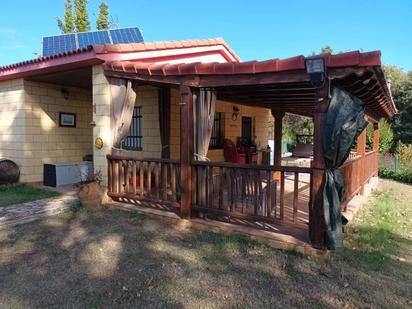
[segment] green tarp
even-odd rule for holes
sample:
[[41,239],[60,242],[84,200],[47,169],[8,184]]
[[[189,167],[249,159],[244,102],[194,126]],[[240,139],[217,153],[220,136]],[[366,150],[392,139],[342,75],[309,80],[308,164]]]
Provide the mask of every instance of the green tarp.
[[352,146],[361,132],[365,129],[367,122],[364,118],[364,103],[358,98],[341,89],[335,87],[332,92],[332,97],[327,114],[325,132],[322,143],[325,163],[326,167],[325,180],[325,184],[323,194],[323,204],[325,223],[325,242],[328,249],[333,250],[339,250],[343,248],[342,235],[342,215],[340,209],[341,202],[344,191],[344,180],[338,168],[347,160]]

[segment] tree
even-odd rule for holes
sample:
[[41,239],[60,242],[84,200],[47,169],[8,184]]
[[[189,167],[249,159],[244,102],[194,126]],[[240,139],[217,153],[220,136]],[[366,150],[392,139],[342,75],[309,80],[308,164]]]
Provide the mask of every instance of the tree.
[[407,75],[402,69],[392,65],[384,67],[386,77],[391,83],[391,88],[393,99],[398,110],[398,114],[392,119],[392,125],[394,133],[394,138],[393,149],[399,141],[403,143],[412,144],[412,77],[410,71]]
[[[380,153],[386,153],[390,150],[393,145],[393,136],[394,136],[391,124],[385,119],[381,119],[379,122],[379,146],[378,148]],[[369,149],[371,149],[373,145],[373,139],[374,131],[373,124],[369,123],[366,130],[367,134],[367,139],[366,143]]]
[[72,5],[71,0],[65,0],[65,4],[64,2],[65,7],[64,22],[60,17],[56,17],[57,23],[62,33],[73,33],[75,29],[72,9]]
[[299,135],[313,135],[313,121],[311,118],[294,114],[287,113],[283,120],[283,128],[282,133],[284,141],[293,144],[297,143],[296,136]]
[[88,0],[74,0],[75,20],[76,33],[77,32],[85,32],[90,31],[90,23],[88,15],[87,8]]
[[326,46],[321,48],[321,53],[328,53],[332,54],[333,52],[333,50],[331,46],[327,45]]
[[407,144],[412,144],[412,80],[409,80],[401,86],[397,91],[393,93],[393,98],[396,105],[398,109],[398,114],[394,117],[393,122],[394,129],[395,135],[395,140],[400,141]]
[[392,92],[395,93],[408,81],[408,75],[400,68],[394,65],[388,65],[384,66],[384,71],[388,81],[390,81],[391,87]]
[[109,17],[108,6],[106,3],[102,2],[99,6],[99,14],[97,18],[96,23],[97,30],[108,30],[110,26]]

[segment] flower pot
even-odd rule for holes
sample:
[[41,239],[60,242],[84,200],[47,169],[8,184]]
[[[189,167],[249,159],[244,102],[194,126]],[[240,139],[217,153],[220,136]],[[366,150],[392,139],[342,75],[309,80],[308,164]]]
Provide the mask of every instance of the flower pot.
[[105,193],[103,188],[98,182],[94,181],[92,182],[86,183],[81,185],[79,189],[78,196],[81,204],[85,207],[96,208],[100,208],[102,205]]

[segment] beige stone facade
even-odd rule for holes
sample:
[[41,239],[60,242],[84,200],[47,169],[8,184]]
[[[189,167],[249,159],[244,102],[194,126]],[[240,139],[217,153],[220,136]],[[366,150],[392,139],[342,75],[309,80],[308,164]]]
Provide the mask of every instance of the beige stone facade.
[[[244,106],[230,102],[220,101],[216,101],[216,112],[223,112],[225,120],[224,119],[225,126],[224,133],[226,138],[230,139],[236,142],[237,137],[241,136],[241,122],[242,116],[252,117],[252,132],[255,141],[258,147],[267,147],[269,132],[268,124],[272,116],[269,109]],[[180,118],[179,93],[177,89],[172,89],[171,102],[171,137],[170,135],[171,158],[175,159],[179,159],[180,155]],[[224,161],[223,149],[212,149],[208,151],[207,157],[213,161]],[[239,107],[239,114],[235,122],[232,120],[233,106]]]
[[0,158],[10,158],[16,161],[18,165],[26,164],[25,147],[26,141],[27,139],[25,125],[26,127],[26,107],[24,104],[24,83],[23,79],[14,79],[16,80],[11,80],[0,82]]
[[[92,130],[90,124],[92,117],[91,95],[89,90],[29,81],[20,79],[0,83],[0,116],[1,120],[0,137],[0,156],[12,159],[20,166],[21,172],[20,181],[25,182],[39,182],[43,180],[43,164],[49,163],[81,161],[84,155],[92,153]],[[59,127],[59,112],[76,113],[76,128]],[[62,87],[68,90],[69,96],[66,100],[61,91]]]
[[[106,155],[111,153],[112,146],[110,124],[110,86],[101,66],[96,64],[92,71],[92,90],[55,85],[18,79],[0,82],[0,156],[14,160],[21,168],[21,182],[41,182],[43,178],[43,167],[44,163],[74,162],[81,161],[86,154],[93,154],[95,170],[101,171],[104,181],[107,180],[107,162]],[[137,91],[136,106],[142,106],[142,129],[143,133],[142,150],[131,152],[135,157],[148,158],[161,158],[161,149],[158,108],[158,88],[150,86],[140,86]],[[225,137],[236,141],[237,137],[241,135],[241,121],[242,115],[252,117],[254,138],[258,146],[265,147],[268,139],[268,124],[270,113],[267,109],[248,107],[229,102],[217,101],[216,111],[224,113],[225,121]],[[170,150],[172,158],[178,159],[180,155],[180,100],[178,88],[173,88],[171,94],[171,115]],[[75,113],[77,117],[77,123],[76,128],[59,127],[59,112]],[[208,157],[215,161],[224,161],[223,148],[208,151]],[[103,139],[104,145],[102,149],[94,148],[94,140],[99,137]],[[238,107],[240,112],[236,121],[232,120],[233,105]],[[63,98],[62,88],[68,89],[69,98]]]

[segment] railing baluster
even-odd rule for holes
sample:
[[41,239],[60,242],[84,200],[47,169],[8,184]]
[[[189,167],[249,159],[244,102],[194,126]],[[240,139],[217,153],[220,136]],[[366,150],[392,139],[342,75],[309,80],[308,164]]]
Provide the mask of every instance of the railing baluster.
[[160,198],[160,169],[159,167],[160,163],[156,162],[155,163],[155,187],[156,199],[159,200]]
[[223,181],[224,176],[223,171],[224,173],[223,168],[220,167],[219,170],[220,179],[219,194],[219,209],[223,209]]
[[144,195],[144,163],[145,162],[141,161],[139,163],[139,179],[140,183],[139,184],[139,188],[140,196],[143,197]]
[[246,202],[247,194],[246,196],[247,184],[247,179],[246,172],[248,172],[244,169],[242,169],[241,174],[241,179],[242,197],[242,213],[245,214],[246,212],[247,200]]
[[298,211],[298,207],[299,183],[299,174],[300,173],[296,172],[294,174],[294,182],[293,207],[293,221],[296,222],[297,220]]
[[125,160],[124,173],[125,192],[128,193],[129,193],[129,176],[130,178],[129,173],[129,161],[127,160]]
[[271,216],[272,211],[271,198],[271,180],[272,182],[271,172],[269,171],[267,171],[267,177],[266,194],[266,209],[267,213],[266,214],[269,219]]
[[117,170],[116,161],[114,160],[110,160],[112,163],[112,174],[111,185],[111,189],[110,187],[111,192],[116,193],[116,186],[115,182],[117,178],[116,176]]
[[123,167],[123,161],[121,160],[119,160],[118,165],[119,176],[118,179],[118,187],[119,193],[123,193],[124,191],[124,184]]
[[137,164],[135,160],[133,160],[132,163],[132,184],[133,194],[136,195],[137,191],[137,183],[136,179],[137,177],[137,173],[136,168],[137,170]]
[[235,211],[236,207],[236,190],[237,192],[236,183],[236,169],[232,169],[231,172],[231,180],[230,178],[231,184],[231,202],[230,211]]
[[254,215],[257,216],[258,216],[259,204],[259,181],[260,181],[258,172],[260,171],[254,170],[249,171],[251,172],[253,180],[254,188],[253,187],[254,193]]
[[109,192],[113,192],[112,177],[113,179],[113,162],[112,160],[108,160],[108,190]]
[[162,183],[163,191],[162,198],[165,202],[168,198],[168,193],[167,195],[168,185],[168,164],[164,163],[161,163],[162,177]]
[[[198,196],[199,196],[198,192],[199,186],[198,187],[199,182],[198,177],[198,166],[194,166],[193,168],[192,166],[192,179],[191,183],[192,187],[192,205],[196,205],[199,206]],[[183,191],[183,188],[182,189]]]
[[208,172],[208,186],[207,190],[208,196],[207,207],[209,208],[213,208],[213,204],[214,200],[213,195],[213,167],[211,166],[209,166],[207,170]]
[[280,174],[281,177],[280,182],[280,220],[284,221],[284,201],[285,183],[285,174],[282,170]]
[[147,184],[146,182],[147,188],[147,193],[150,198],[151,192],[151,186],[152,170],[152,165],[150,161],[148,161],[147,164]]
[[170,165],[171,169],[171,186],[172,196],[172,200],[174,203],[177,199],[176,198],[176,169],[175,164],[171,163]]

